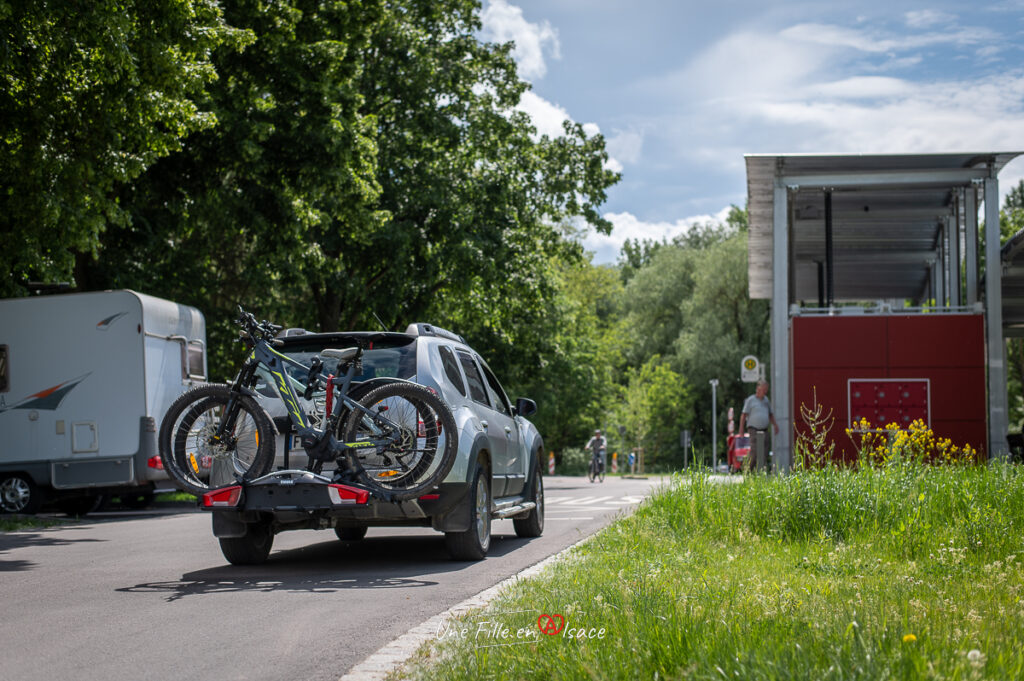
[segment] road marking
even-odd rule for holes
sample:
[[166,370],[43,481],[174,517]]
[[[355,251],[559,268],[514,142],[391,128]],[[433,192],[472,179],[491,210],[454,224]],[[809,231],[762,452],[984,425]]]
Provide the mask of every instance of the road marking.
[[566,502],[562,505],[585,505],[596,504],[608,499],[612,499],[612,495],[606,495],[608,496],[586,497]]
[[592,517],[572,516],[568,517],[558,516],[550,516],[546,515],[545,518],[546,521],[555,520],[588,520],[595,519]]

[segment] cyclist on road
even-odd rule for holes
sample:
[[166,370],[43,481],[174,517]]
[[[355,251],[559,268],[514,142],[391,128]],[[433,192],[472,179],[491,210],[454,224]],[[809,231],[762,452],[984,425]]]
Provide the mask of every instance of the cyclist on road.
[[600,471],[603,472],[606,468],[606,451],[607,445],[606,440],[599,429],[594,431],[594,435],[588,442],[584,449],[590,451],[592,455],[592,459],[597,459],[600,463]]

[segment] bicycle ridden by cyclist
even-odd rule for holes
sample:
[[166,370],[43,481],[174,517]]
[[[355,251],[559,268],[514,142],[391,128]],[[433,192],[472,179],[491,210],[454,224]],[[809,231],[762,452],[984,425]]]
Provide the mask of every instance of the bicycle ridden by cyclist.
[[584,449],[590,451],[592,455],[592,460],[598,463],[600,472],[604,472],[606,465],[605,461],[607,444],[606,440],[599,429],[596,429],[592,438],[591,437]]

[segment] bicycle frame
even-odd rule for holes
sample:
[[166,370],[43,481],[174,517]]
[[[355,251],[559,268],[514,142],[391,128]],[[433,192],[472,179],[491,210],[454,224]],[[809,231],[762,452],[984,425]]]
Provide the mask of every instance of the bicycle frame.
[[[327,460],[340,458],[344,454],[352,450],[386,446],[393,443],[393,438],[383,437],[383,431],[378,424],[398,426],[384,416],[371,412],[347,395],[348,389],[355,372],[355,363],[350,365],[344,377],[333,377],[320,373],[315,379],[326,384],[327,390],[333,391],[338,386],[338,399],[334,400],[332,413],[325,415],[324,429],[313,428],[300,404],[299,395],[291,385],[285,372],[285,365],[289,365],[308,373],[311,368],[277,351],[266,340],[259,340],[255,344],[251,353],[233,385],[233,392],[239,393],[253,385],[256,371],[262,364],[273,377],[279,397],[285,405],[290,419],[296,430],[303,447],[311,459]],[[346,442],[339,441],[332,434],[343,407],[361,411],[374,439]],[[227,406],[225,417],[218,428],[217,437],[223,439],[237,417],[238,403],[233,399]]]

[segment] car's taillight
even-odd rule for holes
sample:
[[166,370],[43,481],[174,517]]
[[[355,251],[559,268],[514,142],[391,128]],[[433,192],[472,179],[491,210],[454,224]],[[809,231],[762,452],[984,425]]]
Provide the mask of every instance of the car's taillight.
[[149,468],[160,470],[164,470],[164,466],[160,455],[156,455],[147,459],[147,464]]
[[434,501],[439,499],[440,495],[436,493],[429,494],[423,495],[418,498],[421,501]]
[[238,485],[229,487],[213,490],[202,495],[202,503],[204,508],[219,507],[234,507],[238,505],[241,496],[242,488]]
[[[421,438],[425,438],[427,436],[426,433],[424,421],[420,420],[418,422],[417,437]],[[439,419],[436,424],[438,436],[442,431],[441,421]]]
[[329,484],[328,491],[332,504],[337,505],[359,505],[366,504],[368,500],[368,491],[361,489],[338,484]]

